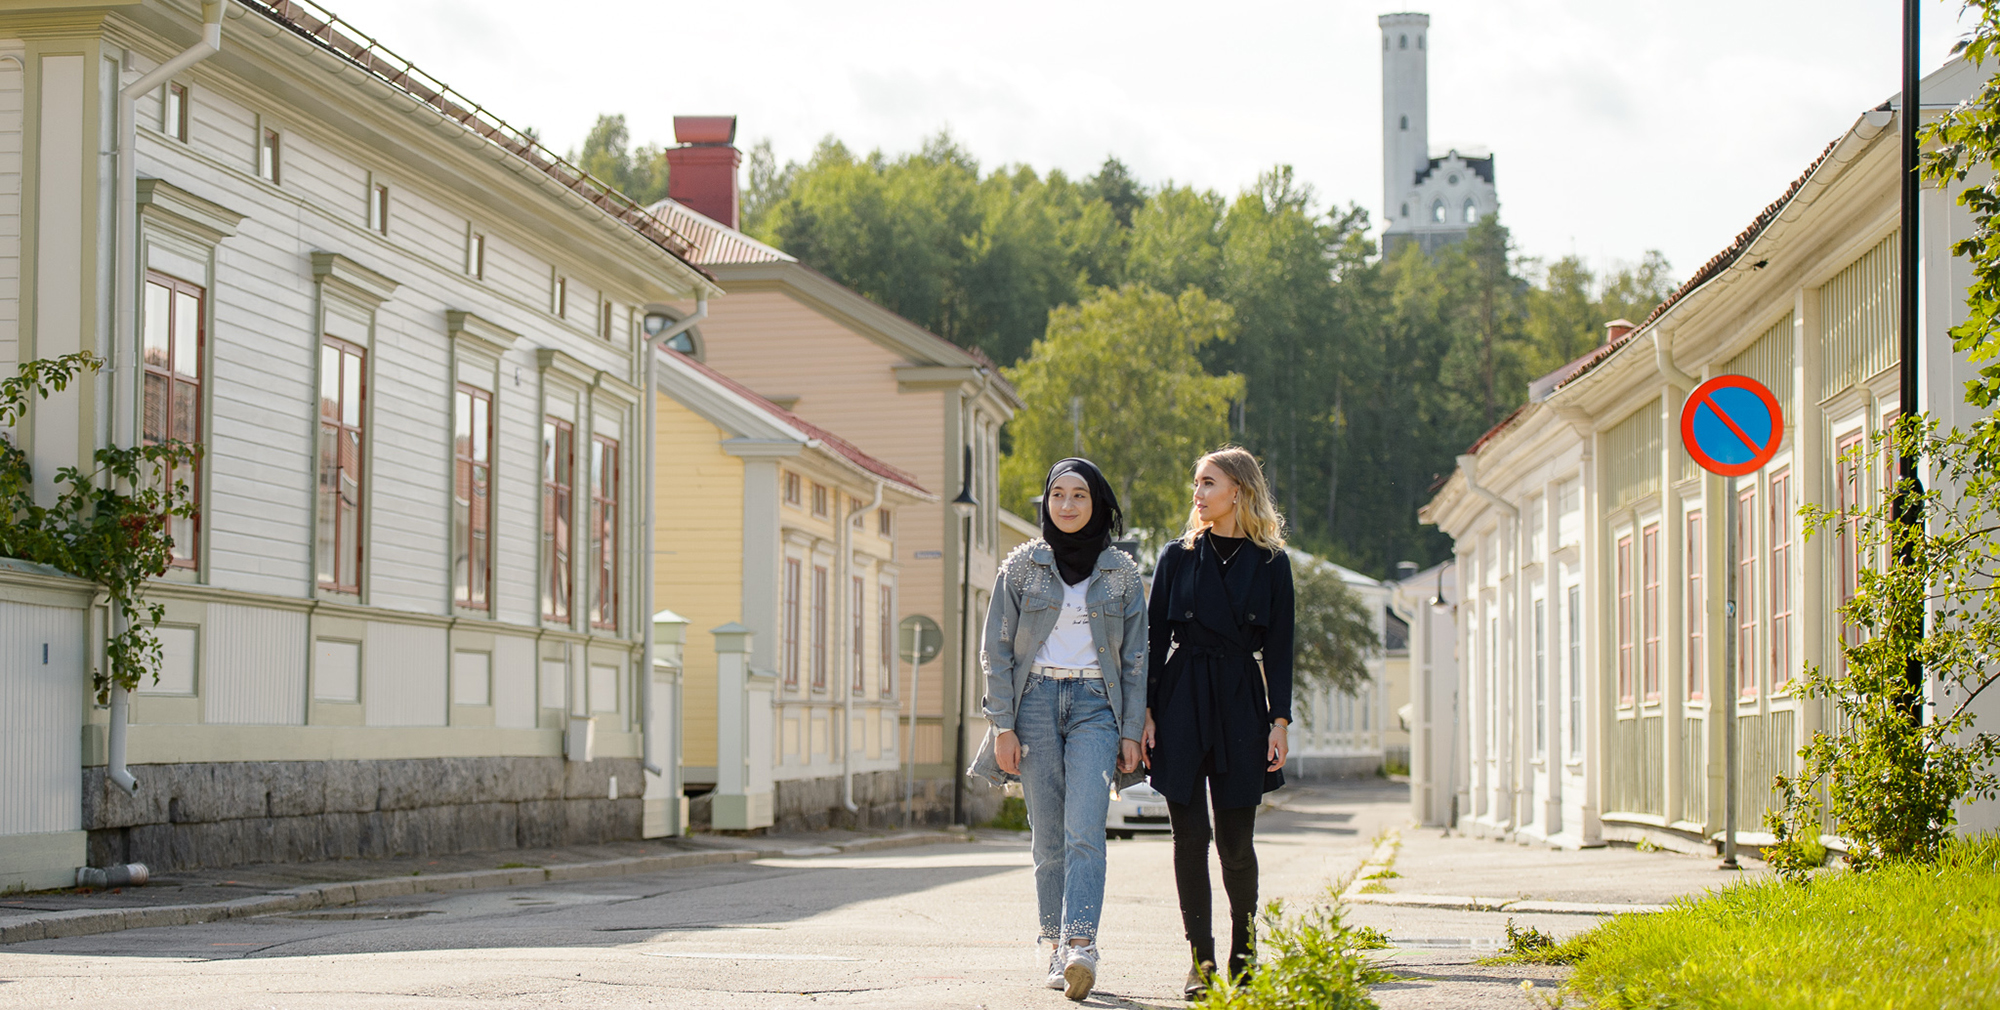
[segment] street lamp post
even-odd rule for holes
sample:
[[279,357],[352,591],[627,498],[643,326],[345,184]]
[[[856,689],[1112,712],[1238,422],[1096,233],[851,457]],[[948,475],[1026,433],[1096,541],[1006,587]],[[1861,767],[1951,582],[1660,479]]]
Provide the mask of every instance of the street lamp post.
[[972,492],[972,449],[968,446],[964,449],[961,491],[951,503],[960,521],[962,547],[960,629],[960,684],[956,732],[956,753],[951,773],[953,804],[953,824],[965,822],[962,781],[966,758],[966,733],[969,675],[966,660],[969,644],[970,561],[973,517],[978,503]]

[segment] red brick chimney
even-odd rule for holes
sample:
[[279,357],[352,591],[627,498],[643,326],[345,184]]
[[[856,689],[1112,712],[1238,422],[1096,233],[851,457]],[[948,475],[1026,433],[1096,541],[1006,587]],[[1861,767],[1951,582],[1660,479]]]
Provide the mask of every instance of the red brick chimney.
[[737,118],[733,116],[674,116],[675,141],[680,145],[665,152],[670,167],[669,198],[732,228],[738,227],[738,190],[737,173],[742,155],[733,145]]
[[1605,323],[1606,333],[1605,344],[1608,345],[1616,343],[1637,328],[1637,325],[1626,319],[1620,318]]

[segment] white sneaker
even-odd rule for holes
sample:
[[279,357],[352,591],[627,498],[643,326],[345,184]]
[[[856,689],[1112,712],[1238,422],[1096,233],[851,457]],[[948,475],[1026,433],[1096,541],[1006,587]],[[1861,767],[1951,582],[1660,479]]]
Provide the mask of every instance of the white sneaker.
[[1051,941],[1050,946],[1050,954],[1045,982],[1048,988],[1054,990],[1061,990],[1065,988],[1065,960],[1063,954],[1063,947],[1059,942]]
[[1064,947],[1065,963],[1063,970],[1063,977],[1066,984],[1064,996],[1073,1001],[1081,1001],[1089,995],[1095,984],[1099,953],[1097,945],[1093,942],[1086,945],[1068,945]]

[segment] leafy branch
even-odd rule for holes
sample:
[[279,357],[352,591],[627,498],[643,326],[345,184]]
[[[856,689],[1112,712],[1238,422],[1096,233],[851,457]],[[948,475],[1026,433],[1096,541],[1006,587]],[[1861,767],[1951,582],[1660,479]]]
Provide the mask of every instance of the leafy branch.
[[[1837,550],[1853,553],[1857,575],[1855,597],[1841,605],[1844,671],[1809,668],[1800,683],[1802,696],[1833,699],[1838,716],[1836,732],[1817,731],[1804,749],[1800,774],[1777,777],[1786,804],[1765,817],[1779,844],[1768,856],[1787,875],[1799,880],[1813,864],[1822,817],[1849,843],[1848,862],[1860,869],[1900,861],[1932,862],[1942,850],[1965,799],[2000,797],[2000,735],[1975,729],[1971,703],[2000,678],[2000,598],[1992,593],[1996,519],[2000,519],[2000,462],[1993,440],[1955,430],[1941,434],[1935,421],[1913,417],[1875,440],[1932,463],[1932,489],[1906,480],[1874,505],[1831,508],[1811,504],[1801,509],[1809,537],[1847,531]],[[1898,509],[1914,500],[1926,522],[1903,522]],[[1843,467],[1863,467],[1869,459],[1858,445],[1843,458]],[[1928,683],[1911,680],[1911,663],[1920,664]]]
[[[164,606],[140,600],[145,580],[165,574],[172,559],[171,517],[195,519],[197,506],[187,482],[164,475],[184,473],[200,459],[200,447],[177,441],[128,447],[101,447],[93,453],[94,468],[61,467],[53,477],[61,490],[53,504],[44,507],[35,501],[30,460],[11,440],[0,438],[0,556],[45,564],[104,587],[121,628],[106,640],[107,669],[93,670],[93,683],[99,702],[108,701],[113,686],[134,691],[148,672],[157,678],[163,655],[153,630],[164,616]],[[59,392],[83,374],[101,371],[104,360],[88,352],[22,363],[14,376],[0,381],[0,428],[11,428],[23,417],[34,400]]]

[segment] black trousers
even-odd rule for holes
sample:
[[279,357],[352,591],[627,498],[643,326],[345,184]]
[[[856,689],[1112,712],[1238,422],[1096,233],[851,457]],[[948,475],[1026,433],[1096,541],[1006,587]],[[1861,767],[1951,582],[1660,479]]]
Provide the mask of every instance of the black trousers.
[[1220,861],[1223,885],[1230,908],[1230,947],[1228,969],[1232,977],[1240,975],[1253,950],[1253,926],[1257,903],[1258,865],[1253,843],[1256,806],[1215,810],[1211,830],[1208,781],[1202,779],[1192,804],[1167,803],[1172,830],[1174,871],[1185,934],[1196,962],[1216,963],[1212,921],[1212,894],[1208,865],[1209,846],[1212,839]]

